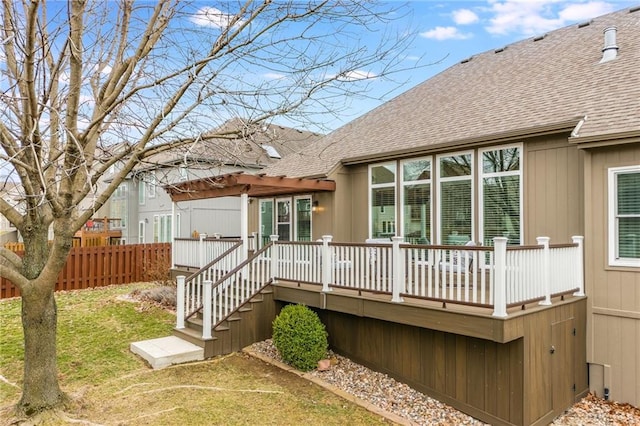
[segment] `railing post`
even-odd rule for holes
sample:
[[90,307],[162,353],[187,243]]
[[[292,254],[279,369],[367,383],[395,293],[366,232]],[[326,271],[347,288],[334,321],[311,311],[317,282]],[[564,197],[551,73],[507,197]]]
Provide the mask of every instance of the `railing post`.
[[271,274],[272,282],[276,284],[276,278],[279,274],[278,267],[279,263],[277,242],[279,237],[278,235],[270,235],[270,239],[273,244],[271,248]]
[[573,236],[572,239],[573,243],[578,245],[578,258],[576,262],[575,271],[579,289],[573,296],[585,296],[584,287],[584,236]]
[[494,277],[494,311],[492,315],[495,317],[507,317],[506,304],[507,297],[506,292],[506,258],[507,238],[503,237],[496,237],[493,239],[494,243],[494,266],[495,270]]
[[208,339],[212,338],[212,296],[212,280],[205,280],[203,283],[203,311],[202,334],[202,339]]
[[256,251],[259,249],[258,244],[258,233],[255,231],[253,231],[252,234],[250,241],[252,241],[250,245],[252,250],[255,251]]
[[400,244],[405,239],[401,236],[394,236],[392,239],[392,263],[393,267],[392,296],[392,302],[399,303],[403,302],[403,298],[401,296],[405,291],[404,268],[404,259],[402,259],[402,254],[400,248]]
[[329,292],[332,290],[329,286],[331,279],[332,258],[331,254],[331,250],[329,244],[332,240],[332,235],[323,235],[322,238],[323,245],[321,255],[322,277],[322,292]]
[[537,237],[536,239],[539,245],[543,246],[542,274],[543,282],[543,286],[545,299],[539,302],[540,305],[551,305],[551,280],[552,276],[550,268],[550,254],[549,245],[550,237]]
[[177,282],[176,297],[176,329],[184,329],[185,327],[184,323],[185,315],[185,275],[180,275],[176,277]]
[[204,267],[207,263],[205,256],[206,256],[206,252],[204,244],[204,240],[207,236],[206,232],[201,234],[199,236],[199,244],[198,248],[199,256],[199,266],[200,268]]

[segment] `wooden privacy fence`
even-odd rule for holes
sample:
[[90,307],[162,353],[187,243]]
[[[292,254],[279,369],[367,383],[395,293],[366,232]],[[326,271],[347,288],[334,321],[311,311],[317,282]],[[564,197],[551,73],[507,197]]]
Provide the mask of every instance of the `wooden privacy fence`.
[[[171,243],[156,243],[154,244],[146,244],[82,247],[73,247],[70,252],[65,266],[59,275],[55,291],[83,289],[157,279],[165,270],[168,277],[171,261]],[[0,299],[19,296],[20,292],[11,282],[4,278],[0,278]],[[17,253],[22,256],[22,252]]]

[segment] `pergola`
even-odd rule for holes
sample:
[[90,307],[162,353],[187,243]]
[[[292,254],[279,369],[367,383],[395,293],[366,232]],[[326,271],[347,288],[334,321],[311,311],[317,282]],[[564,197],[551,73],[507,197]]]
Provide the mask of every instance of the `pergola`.
[[265,197],[301,194],[325,191],[335,191],[336,186],[335,181],[323,179],[301,178],[294,178],[282,176],[268,176],[264,174],[246,174],[242,172],[236,172],[173,184],[164,186],[165,191],[170,195],[172,202],[172,235],[175,239],[176,227],[175,223],[176,209],[176,202],[198,200],[230,196],[241,196],[241,236],[245,250],[248,246],[248,197]]
[[269,176],[262,174],[254,175],[238,172],[199,179],[166,186],[164,188],[169,194],[173,202],[197,200],[229,196],[263,197],[325,191],[335,191],[335,182],[331,180],[300,178],[293,178],[282,176]]

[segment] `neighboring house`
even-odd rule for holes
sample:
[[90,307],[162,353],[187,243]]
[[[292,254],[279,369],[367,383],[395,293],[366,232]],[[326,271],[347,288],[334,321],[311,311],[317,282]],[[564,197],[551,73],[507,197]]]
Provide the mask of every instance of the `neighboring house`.
[[[316,134],[276,125],[265,125],[255,130],[248,132],[245,137],[236,139],[217,139],[200,142],[191,147],[184,147],[155,155],[144,160],[117,189],[110,199],[108,207],[104,209],[111,218],[120,218],[124,241],[128,243],[170,242],[172,237],[172,214],[176,219],[176,237],[188,237],[198,234],[229,236],[240,236],[240,200],[236,197],[223,197],[218,199],[186,201],[174,205],[163,187],[194,179],[203,179],[223,173],[255,173],[286,156],[306,148],[317,138]],[[228,127],[242,128],[242,124],[238,119],[224,124]]]
[[[303,284],[318,284],[314,256],[297,263],[298,269],[313,269],[307,278],[283,278],[283,267],[296,253],[283,251],[272,257],[273,276],[279,283],[294,282],[295,286],[274,285],[273,298],[279,303],[296,302],[319,308],[333,348],[394,376],[491,424],[545,424],[589,390],[610,398],[640,406],[640,98],[640,6],[544,34],[470,57],[326,136],[306,149],[262,170],[265,176],[248,187],[221,176],[217,186],[186,182],[171,193],[175,200],[184,189],[199,188],[203,198],[234,194],[259,198],[249,207],[249,232],[275,233],[285,240],[316,240],[332,234],[331,260],[322,251],[322,295],[315,295]],[[566,262],[553,255],[554,272],[534,279],[533,283],[585,278],[586,300],[579,291],[532,307],[524,297],[521,308],[486,316],[476,304],[460,299],[461,280],[455,287],[442,284],[442,294],[422,298],[436,303],[403,302],[394,289],[394,303],[385,302],[375,291],[360,288],[348,295],[326,292],[327,287],[348,280],[369,280],[369,275],[358,275],[357,263],[376,265],[378,277],[385,266],[368,254],[360,262],[358,249],[368,239],[385,240],[398,235],[411,244],[431,244],[426,253],[394,245],[395,250],[413,250],[399,265],[444,278],[445,261],[434,263],[432,253],[466,253],[450,247],[471,242],[482,246],[480,273],[509,273],[507,286],[521,278],[517,259],[504,266],[489,256],[495,238],[505,238],[514,259],[544,243],[536,237],[550,237],[552,243],[572,243],[572,236],[584,236],[584,262]],[[304,221],[305,237],[291,237],[297,222]],[[293,207],[300,198],[314,207],[307,221],[307,206]],[[473,307],[455,312],[452,301]],[[409,272],[405,276],[402,289],[410,292]],[[313,254],[317,245],[298,245]],[[478,291],[466,282],[465,291]]]

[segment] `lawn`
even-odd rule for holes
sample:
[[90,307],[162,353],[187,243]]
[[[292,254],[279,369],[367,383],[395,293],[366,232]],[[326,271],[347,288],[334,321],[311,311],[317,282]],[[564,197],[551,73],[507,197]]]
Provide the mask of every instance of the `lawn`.
[[[175,315],[154,306],[123,300],[133,289],[150,286],[137,284],[61,293],[57,294],[59,315],[58,340],[58,365],[61,385],[74,401],[65,410],[39,419],[42,424],[53,425],[77,424],[194,425],[272,425],[294,424],[353,425],[388,424],[385,420],[297,376],[239,353],[202,362],[175,366],[159,371],[152,370],[140,359],[129,351],[130,342],[170,335]],[[19,399],[23,365],[22,332],[20,320],[20,299],[0,300],[0,425],[14,421],[12,407]]]

